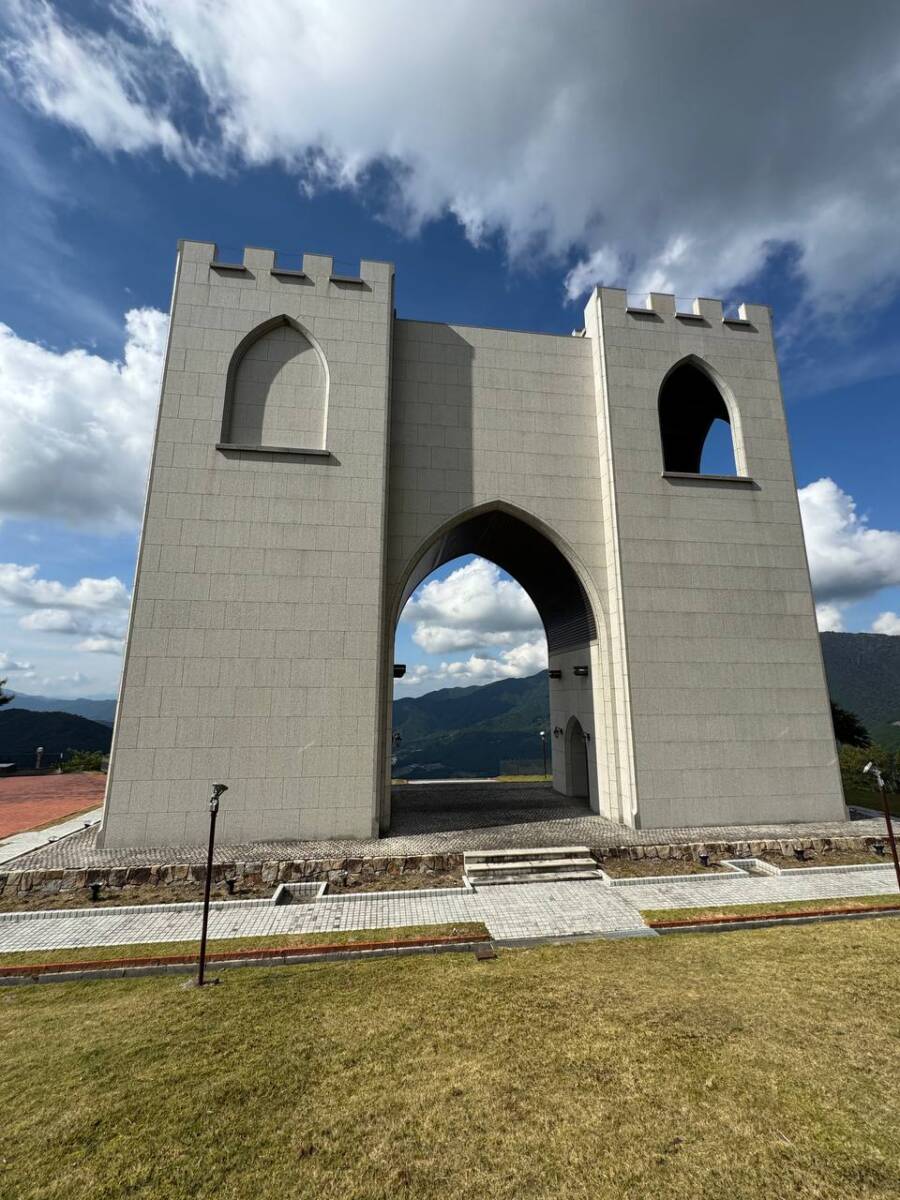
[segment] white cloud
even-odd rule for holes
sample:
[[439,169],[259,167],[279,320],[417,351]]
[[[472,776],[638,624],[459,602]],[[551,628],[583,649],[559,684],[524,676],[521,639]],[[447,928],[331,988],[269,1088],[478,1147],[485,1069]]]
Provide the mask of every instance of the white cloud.
[[[515,255],[584,249],[567,285],[573,295],[599,280],[693,295],[718,294],[753,278],[774,248],[789,242],[813,300],[834,308],[853,297],[884,298],[900,276],[900,241],[896,237],[900,14],[890,0],[869,0],[864,16],[836,0],[798,7],[769,1],[743,11],[714,2],[646,5],[594,0],[519,0],[513,20],[506,5],[471,0],[426,7],[413,0],[344,0],[340,5],[323,0],[119,0],[102,36],[59,16],[45,4],[20,0],[10,7],[7,59],[11,89],[39,112],[79,130],[105,151],[143,152],[152,147],[190,167],[226,171],[234,165],[280,163],[306,187],[357,186],[372,166],[390,170],[386,216],[410,229],[450,210],[474,241],[500,229]],[[190,135],[200,125],[209,143]]]
[[45,517],[97,529],[134,527],[142,509],[154,418],[157,404],[167,319],[166,315],[154,309],[133,309],[125,315],[126,340],[122,362],[110,361],[80,349],[58,352],[20,337],[0,322],[0,422],[4,431],[0,444],[0,517]]
[[819,606],[830,610],[874,594],[883,588],[900,584],[900,532],[874,529],[869,526],[865,517],[858,514],[854,499],[826,476],[799,490],[799,498],[813,587]]
[[843,618],[843,609],[837,604],[816,604],[816,615],[817,625],[820,632],[844,632]]
[[428,653],[433,654],[496,646],[509,646],[522,641],[524,635],[542,634],[542,624],[532,601],[517,582],[503,577],[497,566],[483,559],[477,558],[455,570],[443,580],[431,580],[415,591],[400,618],[414,625],[413,641]]
[[495,682],[502,679],[527,677],[547,667],[547,651],[545,639],[541,638],[513,647],[496,657],[473,655],[463,661],[445,661],[434,667],[422,663],[412,667],[403,678],[397,681],[398,686],[426,691],[443,686],[458,687]]
[[27,673],[33,673],[33,668],[31,663],[18,661],[6,653],[0,651],[0,672]]
[[900,636],[900,614],[890,611],[884,611],[872,622],[872,632],[887,635]]
[[75,650],[90,653],[100,653],[116,655],[121,655],[124,650],[124,639],[104,636],[91,636],[75,644]]
[[29,608],[49,608],[55,610],[44,625],[39,618],[30,628],[59,628],[62,618],[57,615],[61,610],[73,609],[90,611],[127,609],[129,602],[129,591],[117,577],[102,579],[83,577],[70,587],[56,581],[39,578],[39,566],[35,564],[26,566],[13,563],[0,563],[0,601]]
[[101,149],[135,152],[158,146],[167,156],[187,162],[184,140],[164,113],[156,112],[133,47],[121,39],[82,31],[76,37],[69,33],[48,4],[33,0],[12,0],[9,6],[21,37],[7,42],[7,68],[36,109],[83,133]]

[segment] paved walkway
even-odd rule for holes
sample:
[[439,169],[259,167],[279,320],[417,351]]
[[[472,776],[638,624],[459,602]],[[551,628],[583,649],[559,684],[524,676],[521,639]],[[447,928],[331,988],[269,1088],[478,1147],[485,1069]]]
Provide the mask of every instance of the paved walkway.
[[36,851],[72,834],[83,832],[88,825],[97,825],[103,812],[102,807],[81,813],[77,816],[71,818],[38,830],[30,830],[14,834],[0,841],[0,866],[10,863],[27,853]]
[[[647,932],[635,907],[597,881],[510,885],[466,893],[453,888],[445,895],[416,895],[415,891],[387,897],[374,892],[305,904],[274,906],[235,902],[210,912],[209,938],[245,937],[286,933],[308,933],[482,921],[497,940],[584,934],[607,935],[641,935]],[[77,916],[68,911],[64,916],[0,915],[0,952],[199,939],[201,921],[199,906],[170,912],[117,913],[114,907]]]
[[[477,850],[584,845],[598,848],[644,844],[741,842],[751,840],[787,840],[792,838],[879,836],[884,834],[884,819],[796,824],[735,825],[635,830],[588,811],[580,802],[560,797],[546,784],[430,784],[395,788],[392,833],[382,838],[305,841],[291,840],[217,845],[217,863],[443,854]],[[203,863],[207,854],[204,846],[163,846],[135,849],[99,849],[95,847],[96,830],[89,830],[23,857],[14,864],[17,870],[64,868],[136,866],[152,863]]]
[[[362,894],[278,907],[252,902],[235,902],[213,909],[210,918],[210,937],[221,938],[382,928],[483,920],[494,939],[504,941],[585,934],[605,937],[654,936],[644,925],[638,909],[856,896],[892,892],[896,886],[891,865],[863,871],[844,870],[729,880],[703,880],[609,887],[598,880],[494,886],[473,893],[450,889],[446,894]],[[0,914],[0,951],[27,950],[197,940],[200,933],[200,907],[173,907],[171,911],[127,912],[113,908],[54,916],[46,914]]]
[[898,904],[900,899],[893,866],[888,864],[859,871],[830,868],[823,870],[799,868],[796,872],[773,876],[737,876],[723,880],[686,879],[682,882],[637,883],[614,889],[627,895],[627,899],[638,909],[653,909],[767,903],[797,900],[819,900],[840,897],[855,897],[898,892]]

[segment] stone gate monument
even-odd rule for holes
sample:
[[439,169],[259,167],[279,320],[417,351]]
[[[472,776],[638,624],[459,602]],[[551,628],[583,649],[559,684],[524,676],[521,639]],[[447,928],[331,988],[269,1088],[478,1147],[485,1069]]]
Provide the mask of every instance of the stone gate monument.
[[[768,307],[747,304],[729,318],[719,301],[700,299],[681,312],[671,295],[651,294],[645,307],[629,308],[624,291],[600,288],[588,299],[584,331],[569,337],[397,319],[390,264],[362,261],[358,277],[336,274],[331,258],[307,254],[293,269],[280,265],[271,250],[247,248],[241,263],[218,262],[213,244],[183,241],[179,249],[164,377],[100,845],[192,844],[205,838],[207,785],[221,777],[231,786],[220,820],[224,841],[373,835],[389,824],[390,716],[395,625],[405,600],[430,571],[460,554],[479,553],[516,577],[537,604],[549,645],[553,786],[617,821],[641,828],[844,818],[844,810]],[[701,474],[701,447],[717,417],[731,426],[735,474]]]

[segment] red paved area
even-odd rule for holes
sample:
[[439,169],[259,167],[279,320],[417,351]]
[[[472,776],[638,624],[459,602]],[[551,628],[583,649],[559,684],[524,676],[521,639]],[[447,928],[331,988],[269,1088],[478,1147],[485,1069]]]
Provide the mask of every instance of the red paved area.
[[12,776],[0,779],[0,839],[16,833],[37,829],[100,806],[103,801],[106,776],[99,772],[23,777]]

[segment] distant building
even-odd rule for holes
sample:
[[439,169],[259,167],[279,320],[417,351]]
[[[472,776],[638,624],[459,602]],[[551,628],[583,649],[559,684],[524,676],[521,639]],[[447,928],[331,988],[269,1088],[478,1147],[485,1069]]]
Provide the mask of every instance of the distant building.
[[[273,251],[247,248],[242,264],[217,262],[212,244],[184,241],[179,250],[169,343],[101,842],[107,846],[194,843],[206,836],[205,789],[220,776],[230,784],[220,835],[226,841],[371,835],[389,824],[390,724],[394,631],[403,603],[426,574],[459,554],[480,553],[520,580],[542,615],[549,647],[553,780],[558,792],[586,796],[593,810],[643,828],[844,818],[844,810],[768,308],[749,304],[727,317],[719,300],[696,300],[681,312],[672,296],[656,294],[634,309],[620,290],[600,289],[587,302],[584,332],[566,337],[396,319],[391,264],[362,261],[358,276],[337,274],[329,257],[307,255],[292,270],[276,263]],[[731,427],[734,473],[703,474],[700,454],[715,422]]]

